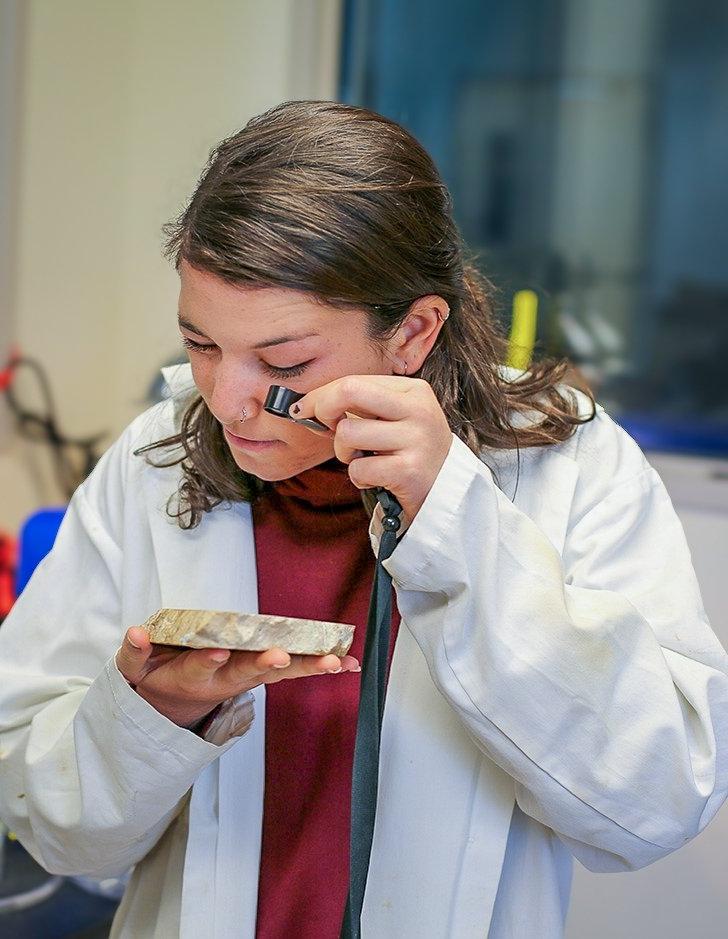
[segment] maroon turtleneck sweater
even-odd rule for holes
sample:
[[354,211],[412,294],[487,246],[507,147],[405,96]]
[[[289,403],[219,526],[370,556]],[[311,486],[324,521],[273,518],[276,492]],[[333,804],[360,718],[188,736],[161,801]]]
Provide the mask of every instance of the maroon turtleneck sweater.
[[[351,780],[360,680],[358,672],[281,681],[266,688],[265,793],[256,939],[338,939],[348,886]],[[369,600],[375,563],[368,536],[368,519],[358,490],[349,479],[346,466],[334,460],[273,485],[255,505],[253,511],[260,613],[351,623],[356,626],[351,654],[362,661]],[[400,619],[393,599],[391,653]]]

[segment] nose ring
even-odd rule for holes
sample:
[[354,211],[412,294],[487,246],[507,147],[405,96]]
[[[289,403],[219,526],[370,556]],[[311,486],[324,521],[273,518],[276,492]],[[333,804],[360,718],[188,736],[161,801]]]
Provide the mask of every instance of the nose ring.
[[242,412],[242,416],[240,420],[240,423],[244,423],[247,419],[247,411],[245,407],[243,407]]

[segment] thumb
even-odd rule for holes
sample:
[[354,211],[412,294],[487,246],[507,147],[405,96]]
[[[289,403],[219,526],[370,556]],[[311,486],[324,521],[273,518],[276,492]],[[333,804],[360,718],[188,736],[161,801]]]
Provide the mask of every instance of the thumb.
[[117,667],[125,679],[133,685],[137,684],[145,674],[145,666],[153,648],[147,632],[143,627],[130,627],[127,631],[121,646],[116,655],[116,663]]

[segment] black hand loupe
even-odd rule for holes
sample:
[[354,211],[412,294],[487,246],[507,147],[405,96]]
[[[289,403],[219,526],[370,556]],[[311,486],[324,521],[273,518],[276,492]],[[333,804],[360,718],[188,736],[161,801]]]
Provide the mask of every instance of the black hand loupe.
[[276,416],[288,419],[314,430],[330,431],[329,427],[313,418],[296,419],[289,414],[289,407],[304,396],[304,393],[300,393],[279,385],[270,385],[263,407],[265,411]]

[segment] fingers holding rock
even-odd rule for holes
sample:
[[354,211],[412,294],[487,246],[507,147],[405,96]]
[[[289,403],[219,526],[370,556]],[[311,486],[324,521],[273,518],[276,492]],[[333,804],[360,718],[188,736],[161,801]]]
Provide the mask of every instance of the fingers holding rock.
[[347,655],[341,657],[331,654],[322,656],[290,654],[279,648],[273,648],[261,653],[245,652],[234,652],[229,662],[219,676],[230,682],[252,688],[259,684],[273,683],[285,679],[298,678],[344,671],[359,671],[359,663],[354,657]]

